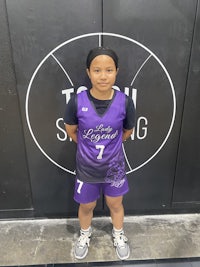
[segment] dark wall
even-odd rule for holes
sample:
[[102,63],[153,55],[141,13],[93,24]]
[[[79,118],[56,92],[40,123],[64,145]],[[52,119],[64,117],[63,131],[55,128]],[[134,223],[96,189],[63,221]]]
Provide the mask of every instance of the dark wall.
[[1,26],[0,37],[0,208],[2,217],[6,216],[6,211],[9,210],[32,210],[32,201],[30,184],[28,167],[27,166],[26,151],[24,142],[24,138],[20,107],[19,106],[19,97],[17,89],[16,79],[14,65],[12,55],[12,45],[10,41],[10,38],[5,1],[0,0],[0,22]]
[[[63,132],[59,128],[64,129],[63,121],[59,119],[63,117],[66,101],[66,95],[61,92],[68,88],[77,87],[81,80],[85,81],[84,57],[80,60],[81,55],[88,52],[89,46],[93,47],[97,39],[89,41],[84,39],[72,45],[64,45],[48,56],[51,51],[66,41],[81,34],[85,31],[90,32],[97,32],[101,31],[102,20],[101,15],[101,1],[75,0],[67,1],[63,0],[55,1],[44,0],[40,2],[21,0],[15,1],[7,1],[7,6],[10,30],[11,43],[15,44],[13,47],[13,54],[15,65],[23,124],[25,129],[25,137],[29,175],[31,185],[33,206],[35,216],[46,216],[49,214],[56,216],[60,214],[75,214],[77,206],[73,199],[73,189],[74,175],[62,169],[59,166],[67,168],[73,173],[75,168],[74,160],[75,156],[75,145],[68,140],[62,141],[58,140],[63,138]],[[74,84],[72,85],[59,64],[65,68]],[[37,71],[37,67],[46,56],[48,57]]]
[[181,130],[180,138],[179,151],[177,161],[176,175],[174,188],[173,199],[173,206],[178,207],[199,207],[200,203],[200,190],[199,192],[200,184],[200,138],[200,129],[199,125],[200,105],[198,104],[198,100],[200,97],[200,92],[199,88],[200,84],[200,45],[200,7],[198,2],[198,7],[195,19],[195,23],[193,39],[191,52],[190,65],[188,71],[186,91],[185,96]]
[[[129,1],[112,0],[110,1],[104,1],[103,22],[103,31],[108,32],[116,32],[134,39],[144,45],[154,53],[163,64],[167,71],[172,81],[174,87],[176,100],[176,110],[175,123],[167,141],[163,147],[154,158],[141,168],[129,175],[129,181],[133,194],[128,194],[125,198],[125,203],[128,210],[137,212],[143,210],[167,210],[172,208],[171,200],[174,187],[174,182],[182,180],[182,177],[175,176],[177,156],[179,146],[180,130],[182,125],[182,121],[185,109],[185,96],[187,89],[189,67],[192,62],[191,53],[194,50],[192,45],[196,37],[193,32],[196,24],[196,15],[197,1],[159,1],[155,0]],[[167,134],[172,118],[173,103],[171,87],[165,73],[154,57],[151,57],[142,68],[133,85],[137,90],[137,117],[143,116],[148,119],[148,136],[144,139],[140,140],[136,137],[133,148],[130,148],[130,156],[134,162],[138,160],[138,154],[142,157],[150,157],[153,153],[160,145]],[[120,53],[121,64],[126,67],[122,74],[122,80],[130,81],[130,69],[132,74],[136,72],[149,54],[145,54],[143,50],[136,47],[128,42],[114,42],[109,38],[105,38],[105,43],[117,49],[121,46]],[[190,185],[189,178],[186,178],[189,184],[184,189],[190,194],[187,188]],[[185,195],[180,193],[182,198],[185,199]],[[186,150],[183,157],[187,158]],[[179,185],[176,190],[179,192]],[[130,145],[130,141],[125,145]],[[194,107],[198,105],[193,103]],[[199,152],[199,145],[197,149]]]
[[[124,145],[130,189],[130,193],[125,196],[124,204],[127,214],[143,213],[188,212],[199,209],[199,178],[200,170],[198,165],[200,146],[198,136],[200,128],[197,122],[200,111],[198,103],[198,92],[200,65],[199,56],[200,9],[198,0],[177,0],[173,1],[149,0],[112,0],[108,1],[100,0],[43,0],[39,2],[31,0],[0,0],[0,21],[1,25],[0,38],[0,115],[1,131],[0,136],[1,152],[0,203],[0,217],[76,216],[77,206],[73,199],[73,189],[76,147],[65,134],[63,120],[63,116],[66,103],[73,91],[80,90],[81,85],[89,88],[90,84],[85,71],[85,58],[90,48],[103,44],[114,48],[120,57],[120,71],[115,85],[134,99],[136,106],[136,126],[135,133]],[[96,208],[96,214],[108,214],[102,196]]]

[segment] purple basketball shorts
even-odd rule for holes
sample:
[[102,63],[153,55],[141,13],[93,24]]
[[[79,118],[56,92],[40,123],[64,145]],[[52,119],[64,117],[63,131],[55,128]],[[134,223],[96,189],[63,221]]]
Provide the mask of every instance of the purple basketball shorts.
[[76,179],[75,183],[74,196],[74,200],[79,203],[83,203],[84,204],[96,201],[100,196],[101,191],[105,196],[116,197],[121,196],[125,194],[129,191],[129,188],[127,178],[124,178],[121,182],[116,184],[108,183],[89,183],[83,182],[77,179]]

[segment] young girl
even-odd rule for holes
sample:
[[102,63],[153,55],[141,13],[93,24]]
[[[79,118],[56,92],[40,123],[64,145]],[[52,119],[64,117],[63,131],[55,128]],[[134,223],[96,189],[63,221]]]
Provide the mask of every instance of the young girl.
[[80,236],[76,242],[74,251],[76,259],[83,259],[87,254],[92,231],[91,227],[91,223],[96,202],[102,190],[105,197],[106,203],[110,211],[113,227],[112,235],[118,257],[123,260],[129,258],[130,250],[123,230],[124,210],[122,202],[123,196],[129,191],[126,175],[124,157],[122,146],[122,142],[128,139],[133,131],[135,119],[135,111],[132,99],[123,93],[112,88],[115,82],[118,71],[118,58],[115,52],[108,48],[98,47],[91,50],[88,55],[86,63],[87,67],[87,73],[91,81],[92,88],[73,96],[67,104],[64,121],[67,133],[77,145],[76,166],[76,178],[74,196],[75,201],[79,203],[78,215],[81,229]]

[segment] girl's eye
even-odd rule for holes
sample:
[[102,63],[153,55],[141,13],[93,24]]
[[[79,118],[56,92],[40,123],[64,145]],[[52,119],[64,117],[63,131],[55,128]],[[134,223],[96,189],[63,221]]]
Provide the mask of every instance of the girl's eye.
[[112,69],[108,69],[107,72],[112,72],[113,70]]
[[101,71],[97,69],[95,70],[93,71],[97,73]]

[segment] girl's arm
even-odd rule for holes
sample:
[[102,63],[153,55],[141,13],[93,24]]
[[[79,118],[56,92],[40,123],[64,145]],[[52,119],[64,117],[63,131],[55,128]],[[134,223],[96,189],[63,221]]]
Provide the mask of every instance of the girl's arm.
[[78,125],[73,125],[65,124],[65,128],[67,133],[69,137],[71,137],[74,142],[77,143],[77,133]]
[[123,129],[123,137],[122,135],[123,141],[125,141],[130,137],[134,130],[134,128],[128,130],[127,129]]

